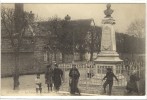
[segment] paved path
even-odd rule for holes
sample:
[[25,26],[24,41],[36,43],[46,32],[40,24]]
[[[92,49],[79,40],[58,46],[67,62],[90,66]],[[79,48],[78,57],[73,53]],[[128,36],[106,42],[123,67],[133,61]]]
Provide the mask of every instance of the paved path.
[[[2,91],[2,95],[12,95],[10,94],[17,95],[23,94],[32,95],[39,95],[35,93],[35,77],[37,76],[33,75],[22,75],[24,76],[20,76],[20,86],[19,91],[13,91],[13,78],[11,77],[6,78],[2,78],[1,83]],[[101,85],[93,84],[95,82],[90,80],[92,79],[87,79],[86,75],[86,71],[82,69],[83,70],[79,70],[81,75],[81,76],[79,80],[79,86],[78,86],[83,96],[84,95],[106,95],[101,92],[103,92],[102,81],[98,83],[101,83]],[[65,72],[65,78],[64,82],[61,87],[59,93],[51,92],[53,93],[48,93],[46,84],[45,83],[45,78],[44,74],[41,75],[41,79],[43,92],[41,95],[70,95],[69,92],[69,78],[68,73],[69,75],[69,70],[68,70],[66,71]],[[125,85],[124,87],[114,86],[113,85],[112,95],[124,95],[125,91]],[[83,83],[87,81],[87,84]],[[127,74],[125,73],[124,73],[125,75]],[[107,89],[108,91],[108,86]],[[97,79],[96,81],[98,81]]]
[[[44,75],[41,75],[42,87],[43,89],[42,94],[37,93],[39,94],[37,94],[35,90],[35,75],[23,75],[25,76],[20,76],[20,83],[19,90],[17,91],[15,90],[14,92],[13,87],[13,79],[12,77],[4,78],[1,79],[1,96],[27,96],[25,95],[30,96],[70,96],[70,93],[67,91],[61,91],[63,90],[61,86],[61,90],[58,93],[53,91],[54,92],[50,92],[48,93],[44,78]],[[94,95],[96,94],[91,94],[81,93],[82,96]]]
[[[43,91],[42,92],[44,93],[40,94],[36,94],[35,91],[35,75],[23,75],[25,76],[20,76],[20,84],[19,91],[14,91],[13,88],[13,79],[12,77],[4,78],[1,79],[1,95],[5,96],[12,95],[26,95],[30,96],[37,95],[41,95],[45,96],[50,95],[69,96],[68,95],[70,96],[69,91],[68,81],[65,81],[62,85],[60,90],[59,93],[53,92],[48,93],[47,88],[45,82],[44,75],[41,75],[42,87]],[[85,90],[87,89],[83,87],[87,87],[85,86],[79,85],[79,87],[81,91],[81,95],[85,96],[88,95],[102,95],[102,91],[101,93],[102,89],[103,91],[102,86],[92,86],[94,85],[90,86],[89,84],[88,89],[88,91]],[[113,89],[113,94],[111,95],[123,95],[124,91],[122,91],[124,89],[120,88],[122,89],[116,87],[114,88]],[[120,91],[121,90],[121,93]]]

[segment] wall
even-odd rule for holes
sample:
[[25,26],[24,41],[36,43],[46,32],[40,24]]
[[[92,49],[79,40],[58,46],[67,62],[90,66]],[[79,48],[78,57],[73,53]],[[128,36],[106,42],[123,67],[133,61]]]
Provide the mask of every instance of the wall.
[[[11,76],[13,73],[15,65],[14,62],[14,57],[13,53],[1,53],[1,73],[2,77],[7,76]],[[25,74],[26,72],[30,73],[29,72],[34,70],[35,68],[33,66],[34,62],[33,64],[33,53],[21,53],[20,56],[20,63],[18,64],[20,64],[19,68],[19,72],[22,74]]]

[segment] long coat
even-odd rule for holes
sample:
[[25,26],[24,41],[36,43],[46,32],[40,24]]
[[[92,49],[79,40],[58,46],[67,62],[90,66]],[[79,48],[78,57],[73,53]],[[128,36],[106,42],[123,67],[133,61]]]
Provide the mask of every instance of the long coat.
[[80,74],[77,68],[73,69],[75,68],[72,68],[69,73],[70,81],[69,83],[70,87],[70,93],[72,94],[76,92],[79,92],[78,86],[78,82],[80,75]]
[[59,68],[54,68],[53,74],[53,78],[54,86],[57,87],[57,88],[61,86],[61,80],[63,77],[63,71]]
[[46,78],[45,83],[51,85],[53,82],[52,78],[53,76],[53,69],[51,67],[47,69],[45,73],[45,80]]

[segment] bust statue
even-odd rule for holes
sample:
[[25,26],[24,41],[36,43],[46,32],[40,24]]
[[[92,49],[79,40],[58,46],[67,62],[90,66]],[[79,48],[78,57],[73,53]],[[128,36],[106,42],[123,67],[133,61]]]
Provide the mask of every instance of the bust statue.
[[106,11],[105,9],[104,12],[105,16],[106,14],[105,18],[111,18],[111,13],[112,15],[113,11],[111,8],[111,4],[107,4],[106,8],[107,7]]
[[67,14],[67,16],[65,16],[65,20],[68,21],[72,18]]

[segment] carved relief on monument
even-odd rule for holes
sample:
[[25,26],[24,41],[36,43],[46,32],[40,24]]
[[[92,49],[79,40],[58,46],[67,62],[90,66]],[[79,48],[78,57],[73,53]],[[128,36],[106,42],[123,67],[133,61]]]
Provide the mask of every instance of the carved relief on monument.
[[102,51],[111,50],[112,45],[111,44],[111,31],[110,27],[106,26],[104,26],[103,31],[103,35],[102,33],[103,37],[102,36],[103,40],[102,38],[102,43],[101,46],[102,44],[101,49]]

